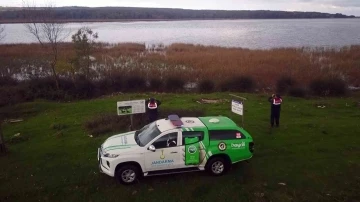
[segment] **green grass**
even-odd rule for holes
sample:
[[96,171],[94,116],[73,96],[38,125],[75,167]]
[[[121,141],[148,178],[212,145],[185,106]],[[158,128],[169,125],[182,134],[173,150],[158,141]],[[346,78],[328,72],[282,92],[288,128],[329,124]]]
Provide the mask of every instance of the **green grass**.
[[[227,175],[220,177],[212,177],[205,172],[145,178],[133,186],[125,186],[118,184],[116,180],[98,172],[97,156],[97,147],[108,137],[115,134],[108,134],[95,138],[90,138],[83,127],[83,123],[101,112],[116,112],[116,101],[132,99],[149,98],[148,94],[135,95],[131,94],[108,98],[67,103],[40,101],[18,105],[10,109],[13,114],[25,119],[24,122],[13,124],[3,124],[3,130],[6,140],[10,140],[14,134],[19,133],[29,139],[22,142],[9,144],[10,154],[0,157],[0,201],[173,201],[324,201],[359,201],[360,179],[360,116],[359,97],[345,98],[313,99],[306,100],[298,98],[284,97],[280,124],[280,128],[269,129],[269,104],[265,95],[240,94],[246,97],[244,122],[246,130],[253,136],[255,143],[255,153],[250,163],[238,163]],[[159,94],[155,96],[163,102],[161,109],[184,109],[189,108],[204,109],[207,115],[226,115],[241,124],[241,118],[230,111],[230,103],[216,104],[200,104],[195,101],[201,98],[218,98],[231,100],[233,98],[225,93],[204,95],[187,94],[183,95],[169,94]],[[326,109],[318,108],[317,104],[326,104]],[[278,183],[286,183],[285,187]]]

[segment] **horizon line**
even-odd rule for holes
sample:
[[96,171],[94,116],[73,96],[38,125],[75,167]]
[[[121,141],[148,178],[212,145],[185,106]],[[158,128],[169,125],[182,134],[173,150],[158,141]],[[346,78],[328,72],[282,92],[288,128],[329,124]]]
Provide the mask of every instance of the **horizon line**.
[[[302,11],[294,10],[290,11],[284,10],[278,10],[254,9],[243,10],[235,9],[197,9],[183,8],[175,7],[177,8],[161,7],[144,7],[126,6],[54,6],[54,8],[133,8],[162,9],[174,9],[185,10],[202,11],[207,11],[205,10],[213,11],[263,11],[282,12],[290,12],[309,13],[313,13],[332,14],[332,15],[339,14],[349,16],[354,16],[359,19],[360,16],[352,15],[351,14],[335,13],[324,12],[316,11]],[[25,8],[27,7],[21,6],[0,6],[0,8]],[[36,6],[34,7],[29,7],[32,8],[47,8],[47,6]]]

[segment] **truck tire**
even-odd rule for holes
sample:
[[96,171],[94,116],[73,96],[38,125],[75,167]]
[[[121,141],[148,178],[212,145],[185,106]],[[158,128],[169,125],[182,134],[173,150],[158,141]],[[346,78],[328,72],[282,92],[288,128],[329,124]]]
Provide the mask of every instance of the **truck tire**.
[[221,157],[213,157],[215,158],[211,158],[207,165],[207,171],[211,174],[215,176],[220,176],[224,174],[228,170],[229,166],[229,165],[225,159]]
[[117,171],[116,170],[115,176],[120,183],[126,185],[134,184],[134,183],[138,181],[139,175],[139,171],[138,167],[130,164],[129,164],[121,166]]

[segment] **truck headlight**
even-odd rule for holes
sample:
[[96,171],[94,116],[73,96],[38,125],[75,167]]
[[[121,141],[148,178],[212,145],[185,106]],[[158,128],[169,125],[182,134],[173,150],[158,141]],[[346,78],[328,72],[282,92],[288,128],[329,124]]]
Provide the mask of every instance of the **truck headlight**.
[[118,154],[107,154],[109,153],[103,155],[106,157],[111,158],[115,158],[119,156]]

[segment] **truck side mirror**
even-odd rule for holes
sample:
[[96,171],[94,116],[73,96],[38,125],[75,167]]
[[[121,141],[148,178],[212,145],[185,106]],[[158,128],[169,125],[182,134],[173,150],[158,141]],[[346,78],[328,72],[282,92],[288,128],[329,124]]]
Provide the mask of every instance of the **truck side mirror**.
[[150,145],[148,149],[149,150],[155,152],[156,150],[155,146],[154,145]]

